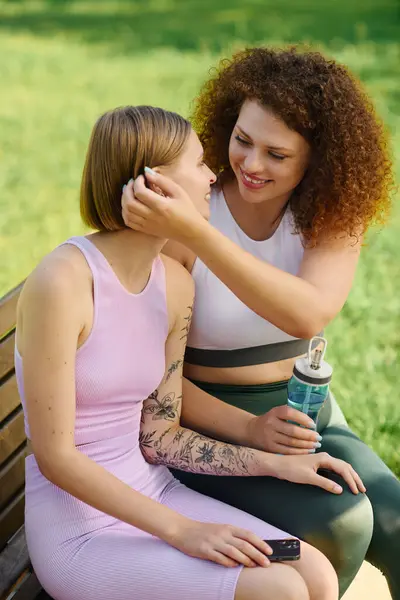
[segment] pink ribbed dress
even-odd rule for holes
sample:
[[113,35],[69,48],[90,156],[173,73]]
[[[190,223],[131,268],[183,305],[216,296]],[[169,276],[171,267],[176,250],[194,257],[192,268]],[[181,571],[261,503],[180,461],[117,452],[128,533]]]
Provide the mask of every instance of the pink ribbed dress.
[[[147,464],[143,457],[138,443],[142,402],[161,382],[165,367],[165,345],[168,329],[164,265],[159,257],[154,261],[151,276],[145,289],[139,294],[131,294],[122,286],[102,253],[86,237],[67,240],[82,251],[93,274],[94,288],[94,321],[90,336],[76,353],[76,411],[75,442],[79,450],[136,490],[189,517],[199,521],[232,524],[252,530],[265,539],[289,537],[286,533],[238,510],[186,488],[175,479],[165,466]],[[226,568],[210,562],[187,556],[163,541],[97,510],[57,487],[41,474],[34,456],[26,458],[26,499],[25,522],[28,547],[34,569],[44,589],[56,600],[233,600],[240,568]],[[23,380],[23,360],[16,349],[16,372],[22,402],[25,407]],[[29,439],[29,426],[25,418],[26,433]]]

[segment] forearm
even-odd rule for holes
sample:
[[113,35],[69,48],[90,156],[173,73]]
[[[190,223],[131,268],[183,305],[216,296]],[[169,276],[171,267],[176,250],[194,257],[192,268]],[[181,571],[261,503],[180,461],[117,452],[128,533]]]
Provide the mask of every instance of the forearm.
[[120,480],[104,468],[77,450],[74,450],[67,456],[54,458],[44,467],[40,467],[43,473],[50,481],[76,498],[100,511],[160,538],[168,542],[174,535],[180,524],[186,519],[167,507],[141,494]]
[[190,429],[200,432],[213,438],[226,441],[245,446],[254,447],[250,429],[255,416],[246,411],[230,405],[207,393],[185,378],[183,378],[183,397],[181,417],[181,425]]
[[199,221],[195,227],[190,228],[184,238],[179,240],[191,249],[227,287],[231,289],[240,300],[255,312],[289,334],[301,338],[311,337],[321,331],[326,324],[326,317],[324,313],[324,304],[316,287],[303,279],[283,271],[267,263],[261,261],[241,248],[208,223]]
[[153,464],[160,464],[187,472],[224,476],[277,476],[276,456],[262,451],[218,441],[201,434],[172,423],[171,426],[164,429],[154,427],[154,429],[148,428],[142,431],[140,437],[141,449],[147,461]]

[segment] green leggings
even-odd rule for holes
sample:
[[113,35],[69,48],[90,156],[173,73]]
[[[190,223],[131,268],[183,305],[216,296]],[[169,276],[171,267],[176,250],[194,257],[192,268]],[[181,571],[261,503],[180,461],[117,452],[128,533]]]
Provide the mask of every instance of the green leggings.
[[[351,463],[363,480],[367,490],[366,494],[353,495],[346,486],[341,496],[335,496],[315,487],[291,483],[268,477],[222,477],[194,474],[174,471],[174,475],[188,487],[237,507],[306,541],[319,549],[328,557],[335,568],[339,578],[341,596],[348,588],[365,558],[382,571],[386,577],[394,600],[400,600],[400,482],[377,455],[350,430],[342,413],[334,398],[330,396],[321,411],[318,423],[318,430],[323,437],[321,450]],[[250,386],[237,386],[206,383],[194,381],[199,387],[222,400],[256,415],[262,414],[274,407],[286,403],[287,394],[285,382]],[[331,479],[340,479],[333,474]]]

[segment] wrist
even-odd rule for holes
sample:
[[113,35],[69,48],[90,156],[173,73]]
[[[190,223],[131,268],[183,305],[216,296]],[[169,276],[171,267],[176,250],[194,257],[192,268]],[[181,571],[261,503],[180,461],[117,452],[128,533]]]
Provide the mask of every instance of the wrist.
[[196,252],[198,247],[198,243],[203,239],[209,229],[210,226],[207,220],[205,219],[198,212],[198,214],[186,222],[185,221],[184,225],[176,238],[177,242],[178,241],[187,247]]
[[157,536],[162,539],[171,546],[175,546],[177,542],[182,536],[183,531],[186,529],[191,521],[192,520],[178,513],[176,513],[173,518],[166,520],[168,521],[164,524],[163,531]]
[[287,456],[284,456],[279,454],[269,453],[269,470],[270,468],[269,476],[279,479],[285,479],[283,475],[283,470],[285,461],[287,460]]
[[263,435],[259,440],[258,429],[259,417],[249,413],[249,416],[246,424],[245,425],[245,430],[243,440],[241,444],[252,448],[264,451],[268,451],[265,444],[263,444]]

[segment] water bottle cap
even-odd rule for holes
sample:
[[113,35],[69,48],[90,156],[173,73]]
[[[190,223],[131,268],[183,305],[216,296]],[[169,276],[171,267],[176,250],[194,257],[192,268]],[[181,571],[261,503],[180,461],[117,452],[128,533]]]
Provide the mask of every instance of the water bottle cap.
[[[308,383],[312,385],[326,385],[331,381],[333,370],[332,368],[324,359],[327,343],[326,339],[318,336],[315,336],[310,342],[308,353],[306,357],[297,359],[295,365],[293,373],[296,378],[305,383]],[[323,342],[324,346],[322,352],[319,348],[313,349],[313,344],[316,340]]]

